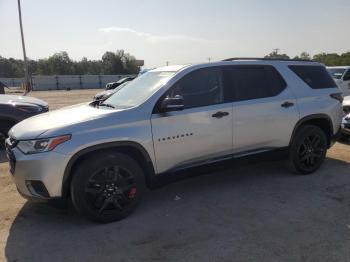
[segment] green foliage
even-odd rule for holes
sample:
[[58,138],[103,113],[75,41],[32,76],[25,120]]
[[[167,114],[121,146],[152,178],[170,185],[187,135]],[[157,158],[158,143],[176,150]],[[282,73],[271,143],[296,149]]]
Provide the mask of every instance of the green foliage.
[[[29,70],[31,74],[40,75],[64,75],[105,74],[137,74],[140,69],[135,63],[136,59],[129,54],[124,52],[124,50],[117,50],[115,53],[106,51],[101,60],[89,60],[85,57],[78,61],[73,61],[65,51],[57,53],[46,59],[33,60],[29,60]],[[7,59],[0,56],[0,77],[24,77],[24,66],[22,60],[11,58]]]
[[[324,64],[327,66],[350,66],[350,52],[347,52],[340,55],[336,53],[324,53],[316,54],[312,58],[310,54],[306,52],[302,52],[299,56],[295,56],[293,59],[313,60]],[[272,58],[289,59],[289,56],[285,54],[280,54],[278,53],[278,49],[276,49],[268,55],[264,57],[267,58]]]
[[324,53],[318,54],[313,57],[314,60],[322,63],[327,65],[328,66],[349,66],[350,64],[350,52],[348,52],[340,55],[335,53]]
[[311,60],[311,58],[310,54],[306,52],[302,52],[300,55],[301,56],[297,56],[293,58],[295,59],[310,60]]
[[278,53],[278,49],[273,50],[270,54],[269,54],[264,57],[266,58],[270,58],[285,59],[290,59],[290,57],[286,54],[280,54]]

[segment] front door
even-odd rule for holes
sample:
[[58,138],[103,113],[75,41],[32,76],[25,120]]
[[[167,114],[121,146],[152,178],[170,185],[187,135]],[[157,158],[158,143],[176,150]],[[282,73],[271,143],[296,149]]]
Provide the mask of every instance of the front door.
[[164,113],[155,112],[152,116],[151,120],[155,153],[157,168],[157,173],[180,169],[195,165],[202,164],[231,157],[232,151],[232,103],[225,101],[221,69],[217,67],[196,70],[190,73],[177,82],[174,86],[170,88],[165,96],[171,96],[181,95],[184,99],[184,110]]

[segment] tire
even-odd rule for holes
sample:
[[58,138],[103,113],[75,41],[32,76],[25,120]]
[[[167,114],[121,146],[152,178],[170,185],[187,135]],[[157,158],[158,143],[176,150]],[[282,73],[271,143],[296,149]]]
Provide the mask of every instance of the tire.
[[72,202],[74,207],[78,213],[91,220],[102,223],[107,223],[120,220],[128,216],[134,211],[141,199],[145,186],[144,174],[138,163],[133,159],[127,155],[114,152],[105,152],[94,155],[82,161],[79,165],[74,173],[70,189]]
[[288,165],[292,171],[298,174],[305,175],[313,173],[320,168],[325,159],[328,147],[328,143],[326,135],[324,131],[316,126],[310,125],[306,125],[301,127],[297,131],[290,147],[289,154]]

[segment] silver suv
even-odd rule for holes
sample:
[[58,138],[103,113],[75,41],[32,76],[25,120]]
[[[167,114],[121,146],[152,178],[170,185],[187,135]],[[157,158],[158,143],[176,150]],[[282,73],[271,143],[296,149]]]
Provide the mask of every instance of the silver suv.
[[323,65],[313,62],[288,60],[280,61],[261,59],[229,59],[221,62],[183,66],[171,66],[152,70],[134,80],[101,104],[92,103],[82,104],[43,114],[21,122],[10,130],[7,142],[7,153],[10,165],[10,171],[20,193],[26,197],[46,199],[57,198],[70,198],[77,211],[90,219],[101,222],[108,222],[122,219],[130,214],[139,202],[145,187],[164,174],[224,160],[283,149],[288,151],[288,165],[298,174],[310,174],[317,170],[325,159],[326,151],[333,143],[340,129],[342,117],[341,93]]

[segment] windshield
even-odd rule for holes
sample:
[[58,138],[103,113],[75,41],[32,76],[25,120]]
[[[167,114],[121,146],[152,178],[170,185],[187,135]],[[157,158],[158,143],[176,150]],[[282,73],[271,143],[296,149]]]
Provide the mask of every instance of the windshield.
[[125,86],[105,101],[104,100],[104,104],[108,104],[112,105],[116,108],[127,108],[137,106],[143,102],[163,86],[176,72],[149,72],[138,77],[134,80],[130,82]]
[[327,69],[333,78],[337,79],[341,79],[345,71],[345,69],[343,68],[329,68]]

